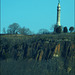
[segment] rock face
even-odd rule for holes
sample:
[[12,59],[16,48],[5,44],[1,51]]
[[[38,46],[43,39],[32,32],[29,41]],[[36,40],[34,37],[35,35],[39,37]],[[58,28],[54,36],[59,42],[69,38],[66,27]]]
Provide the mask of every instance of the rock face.
[[64,38],[59,39],[59,38],[54,39],[56,38],[53,39],[54,35],[53,37],[49,37],[47,36],[45,37],[41,36],[43,37],[38,36],[36,37],[32,38],[34,37],[29,38],[28,36],[29,39],[25,39],[28,37],[25,38],[25,37],[21,39],[20,37],[16,38],[18,37],[15,38],[15,36],[13,40],[13,38],[6,37],[8,38],[4,37],[2,37],[0,41],[1,41],[0,46],[1,46],[0,49],[0,58],[3,59],[11,58],[18,59],[27,59],[25,58],[29,59],[33,59],[41,61],[42,60],[48,60],[54,57],[62,57],[62,59],[65,58],[63,59],[67,58],[68,60],[73,57],[74,57],[75,50],[74,52],[75,46],[75,41],[71,41],[71,39],[67,39],[67,42],[65,39],[67,38],[62,39]]
[[57,45],[56,45],[53,56],[55,57],[59,57],[60,53],[60,44],[59,44]]
[[[66,68],[67,73],[69,73],[73,71],[74,70],[75,70],[74,66],[75,58],[75,42],[74,38],[70,36],[70,38],[69,36],[66,41],[66,37],[68,36],[64,36],[63,38],[63,36],[59,38],[60,34],[59,36],[57,35],[58,36],[54,35],[50,36],[46,35],[43,36],[39,35],[41,36],[36,35],[38,36],[24,36],[26,37],[17,36],[13,38],[14,37],[6,37],[2,36],[0,40],[0,60],[2,60],[6,59],[8,61],[9,61],[8,59],[12,59],[10,58],[17,60],[23,60],[28,59],[29,61],[33,60],[38,61],[48,61],[52,64],[50,66],[54,65],[54,63],[56,67],[56,70],[55,67],[52,69],[55,69],[56,71],[58,66],[59,72],[60,70],[62,71],[64,67],[64,71]],[[50,68],[49,66],[48,68]]]

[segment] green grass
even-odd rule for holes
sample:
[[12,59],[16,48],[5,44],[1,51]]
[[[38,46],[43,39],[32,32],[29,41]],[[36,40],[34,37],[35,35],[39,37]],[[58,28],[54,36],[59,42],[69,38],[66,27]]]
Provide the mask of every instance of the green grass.
[[11,34],[0,35],[0,37],[15,38],[20,38],[18,39],[25,38],[37,38],[35,37],[41,38],[39,37],[44,38],[49,38],[60,39],[65,38],[73,40],[72,39],[74,40],[75,34],[75,33],[62,33],[60,34],[46,34],[34,35],[25,35],[17,34],[13,34],[9,35]]

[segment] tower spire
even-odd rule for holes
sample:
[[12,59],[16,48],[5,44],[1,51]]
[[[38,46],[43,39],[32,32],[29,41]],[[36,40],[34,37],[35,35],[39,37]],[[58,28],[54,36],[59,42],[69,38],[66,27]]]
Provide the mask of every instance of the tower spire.
[[60,23],[60,13],[61,9],[60,4],[60,0],[58,0],[57,12],[57,26],[58,26],[62,25]]
[[60,3],[60,0],[58,0],[58,3]]

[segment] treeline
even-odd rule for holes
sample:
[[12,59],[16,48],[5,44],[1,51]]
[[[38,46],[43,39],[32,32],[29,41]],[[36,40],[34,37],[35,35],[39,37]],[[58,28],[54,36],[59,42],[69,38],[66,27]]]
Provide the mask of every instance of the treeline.
[[23,34],[28,35],[32,34],[31,30],[29,28],[21,27],[20,26],[18,23],[14,23],[10,25],[9,24],[7,31],[4,27],[3,29],[3,33],[6,34]]
[[[19,27],[21,26],[17,23],[12,23],[14,24],[9,25],[7,29],[7,31],[4,27],[3,30],[3,34],[18,34],[31,35],[35,33],[33,32],[28,28],[24,27]],[[72,26],[69,28],[69,31],[68,29],[65,25],[65,27],[55,25],[50,29],[53,29],[53,32],[48,31],[50,30],[44,29],[40,29],[37,34],[44,34],[57,33],[68,33],[68,31],[73,32],[75,28]]]

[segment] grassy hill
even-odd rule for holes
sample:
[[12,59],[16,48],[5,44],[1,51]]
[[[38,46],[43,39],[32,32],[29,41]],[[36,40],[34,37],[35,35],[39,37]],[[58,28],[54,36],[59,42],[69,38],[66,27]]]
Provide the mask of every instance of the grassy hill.
[[[2,75],[11,75],[9,74],[14,75],[56,75],[54,74],[59,75],[74,75],[74,69],[75,71],[74,65],[75,67],[74,63],[75,57],[74,53],[75,55],[75,34],[73,33],[63,33],[59,34],[49,34],[33,35],[15,35],[17,34],[13,35],[0,35],[0,56],[1,70],[0,70]],[[20,69],[21,67],[21,71]],[[11,68],[13,69],[10,69]]]

